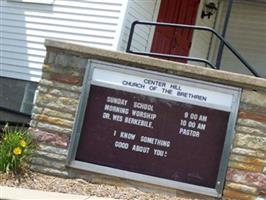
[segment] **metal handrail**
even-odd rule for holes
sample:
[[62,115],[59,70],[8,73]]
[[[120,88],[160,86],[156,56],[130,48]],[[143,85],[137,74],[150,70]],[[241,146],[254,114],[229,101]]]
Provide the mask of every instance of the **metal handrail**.
[[[141,55],[154,56],[170,58],[175,58],[185,60],[195,61],[202,62],[208,65],[212,68],[215,69],[219,69],[208,60],[200,58],[185,56],[173,55],[157,53],[144,52],[140,51],[133,51],[130,49],[131,47],[134,32],[136,24],[145,25],[160,26],[167,27],[184,28],[186,29],[201,30],[205,31],[210,32],[216,36],[224,46],[225,45],[239,60],[254,76],[259,77],[261,77],[259,75],[253,67],[235,50],[222,36],[213,29],[208,27],[191,25],[181,24],[164,23],[160,22],[139,21],[137,20],[132,23],[129,36],[126,52]],[[217,59],[216,62],[217,64]]]

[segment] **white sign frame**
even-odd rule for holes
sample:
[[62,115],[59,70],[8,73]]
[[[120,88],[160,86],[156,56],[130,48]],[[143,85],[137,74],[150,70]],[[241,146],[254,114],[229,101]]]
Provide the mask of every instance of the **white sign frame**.
[[[216,197],[221,197],[227,169],[231,145],[234,137],[234,128],[237,116],[238,109],[240,101],[241,89],[239,88],[217,84],[205,81],[197,80],[159,72],[132,67],[96,60],[89,60],[85,75],[84,76],[83,86],[80,103],[78,109],[76,117],[66,165],[72,168],[104,174],[158,185],[211,196]],[[79,140],[81,132],[88,98],[89,98],[90,85],[95,85],[125,91],[177,101],[225,111],[230,112],[224,144],[223,150],[220,162],[216,185],[215,188],[212,188],[185,183],[147,175],[113,168],[75,160]],[[221,93],[223,97],[227,97],[231,99],[231,103],[221,101],[216,103],[211,100],[208,102],[203,102],[191,99],[186,99],[166,94],[144,90],[137,88],[121,85],[121,78],[115,77],[111,77],[111,75],[120,75],[123,74],[124,78],[141,78],[139,80],[146,78],[169,83],[180,84],[183,88],[188,89],[199,88],[202,93],[210,97],[214,94]],[[102,72],[108,72],[106,77],[102,76]],[[114,83],[110,83],[111,79]],[[113,78],[119,78],[117,80]]]

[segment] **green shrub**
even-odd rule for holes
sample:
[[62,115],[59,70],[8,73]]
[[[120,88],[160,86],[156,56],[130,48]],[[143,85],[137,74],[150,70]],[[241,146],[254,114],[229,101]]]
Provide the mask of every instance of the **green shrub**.
[[36,146],[33,142],[31,136],[26,128],[9,128],[7,124],[3,130],[3,134],[0,143],[0,171],[7,172],[7,173],[11,171],[12,172],[16,173],[20,172],[27,167],[28,164],[30,160],[30,156],[35,152]]

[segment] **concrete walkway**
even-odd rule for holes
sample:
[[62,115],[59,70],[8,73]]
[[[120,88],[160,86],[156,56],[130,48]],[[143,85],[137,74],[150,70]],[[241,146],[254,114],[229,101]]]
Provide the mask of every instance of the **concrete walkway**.
[[62,193],[50,192],[46,192],[42,191],[25,189],[17,188],[10,187],[0,186],[0,200],[114,200],[110,198],[91,197],[79,195],[74,195]]

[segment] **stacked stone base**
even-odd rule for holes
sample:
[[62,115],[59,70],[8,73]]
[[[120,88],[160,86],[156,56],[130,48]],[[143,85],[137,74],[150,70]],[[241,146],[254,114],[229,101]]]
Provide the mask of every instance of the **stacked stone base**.
[[[208,197],[176,190],[159,187],[133,181],[70,169],[65,166],[68,152],[68,147],[71,137],[74,122],[83,82],[83,78],[87,64],[89,58],[120,62],[120,64],[126,64],[140,66],[143,61],[143,66],[147,69],[162,71],[195,78],[201,80],[208,80],[213,82],[224,83],[235,86],[242,87],[243,81],[243,90],[236,128],[236,132],[230,158],[223,197],[225,199],[244,199],[259,200],[266,199],[266,80],[260,80],[255,78],[221,72],[200,68],[200,70],[194,70],[176,63],[132,56],[101,50],[92,49],[75,45],[70,45],[63,43],[56,43],[48,42],[48,52],[45,60],[42,79],[39,84],[37,99],[33,111],[30,131],[39,143],[39,148],[33,158],[31,168],[36,171],[57,176],[72,177],[81,177],[96,183],[106,183],[132,186],[154,191],[166,191],[178,196],[202,199],[214,199]],[[253,87],[258,91],[251,91]]]
[[33,107],[31,126],[30,130],[33,135],[40,145],[38,150],[32,160],[32,164],[31,169],[48,174],[60,176],[70,176],[65,166],[68,152],[67,150],[71,135],[77,108],[81,91],[81,88],[84,74],[87,63],[87,59],[74,55],[49,51],[44,62],[43,77],[38,86],[38,94],[35,106]]
[[224,197],[230,199],[236,199],[259,200],[266,199],[266,92],[257,92],[248,90],[244,90],[242,96],[236,129],[236,133],[232,151],[230,158],[229,166],[227,174],[227,180],[224,192]]
[[67,153],[67,150],[51,146],[44,145],[40,145],[38,150],[35,155],[33,155],[31,167],[32,170],[41,172],[47,174],[51,174],[53,175],[66,177],[69,176],[69,175],[65,166]]

